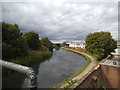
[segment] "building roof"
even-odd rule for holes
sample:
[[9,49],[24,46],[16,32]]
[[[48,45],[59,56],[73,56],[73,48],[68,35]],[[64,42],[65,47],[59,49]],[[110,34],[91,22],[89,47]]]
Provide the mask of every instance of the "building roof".
[[71,42],[67,42],[67,44],[85,44],[85,41],[73,41]]
[[117,67],[120,67],[120,58],[114,58],[110,60],[108,59],[103,59],[100,63],[101,65],[105,65]]

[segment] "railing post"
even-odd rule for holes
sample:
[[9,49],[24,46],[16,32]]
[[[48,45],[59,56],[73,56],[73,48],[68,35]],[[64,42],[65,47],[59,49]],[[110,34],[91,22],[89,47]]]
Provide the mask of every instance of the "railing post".
[[30,90],[37,90],[37,77],[33,69],[30,67],[25,66],[17,64],[14,63],[1,60],[0,61],[0,65],[7,68],[20,72],[24,74],[26,74],[26,75],[28,79],[30,84],[28,88],[30,88]]

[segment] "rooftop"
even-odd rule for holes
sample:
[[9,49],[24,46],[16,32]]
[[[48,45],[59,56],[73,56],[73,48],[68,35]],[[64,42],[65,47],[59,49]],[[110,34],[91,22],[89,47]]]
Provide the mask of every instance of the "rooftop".
[[115,57],[110,60],[108,59],[103,59],[100,64],[103,65],[113,66],[116,67],[120,67],[120,58],[117,58]]
[[69,43],[74,44],[85,44],[85,41],[84,41],[80,40],[82,41],[78,41],[66,42],[68,43],[71,44]]

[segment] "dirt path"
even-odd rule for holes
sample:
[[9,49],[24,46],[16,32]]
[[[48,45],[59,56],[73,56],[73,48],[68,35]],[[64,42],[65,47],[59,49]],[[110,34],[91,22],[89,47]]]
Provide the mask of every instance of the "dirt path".
[[[96,60],[92,57],[89,55],[82,52],[81,52],[74,50],[69,50],[71,51],[82,54],[88,56],[91,60],[91,62],[87,68],[81,73],[72,79],[73,80],[77,80],[78,81],[82,78],[90,71],[91,71],[96,64]],[[68,84],[64,84],[66,85],[61,86],[61,88],[63,88]]]

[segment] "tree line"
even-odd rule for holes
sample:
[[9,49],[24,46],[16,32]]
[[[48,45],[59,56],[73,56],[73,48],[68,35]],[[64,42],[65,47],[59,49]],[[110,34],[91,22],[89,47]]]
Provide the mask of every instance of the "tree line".
[[12,25],[14,24],[10,24],[3,22],[1,23],[0,24],[2,24],[2,59],[6,60],[13,59],[19,57],[23,57],[28,55],[30,50],[43,50],[43,48],[47,48],[48,50],[52,52],[52,51],[54,47],[53,43],[47,38],[43,38],[39,39],[39,34],[32,31],[31,32],[21,33],[21,32],[18,25],[16,24]]
[[[14,24],[10,24],[3,22],[1,23],[0,24],[2,24],[2,59],[8,60],[9,59],[13,59],[18,57],[22,57],[28,55],[30,50],[43,50],[43,48],[47,48],[50,51],[54,50],[52,49],[55,48],[59,48],[54,44],[47,38],[45,38],[39,39],[39,37],[38,33],[33,32],[21,33],[18,25],[16,24],[12,25]],[[86,41],[86,45],[85,46],[86,50],[95,55],[96,55],[97,59],[100,60],[104,58],[109,54],[112,52],[115,52],[115,50],[117,47],[117,43],[112,37],[110,32],[94,32],[96,33],[92,33],[88,34],[85,41]],[[62,45],[63,46],[67,45],[66,44],[65,41]]]

